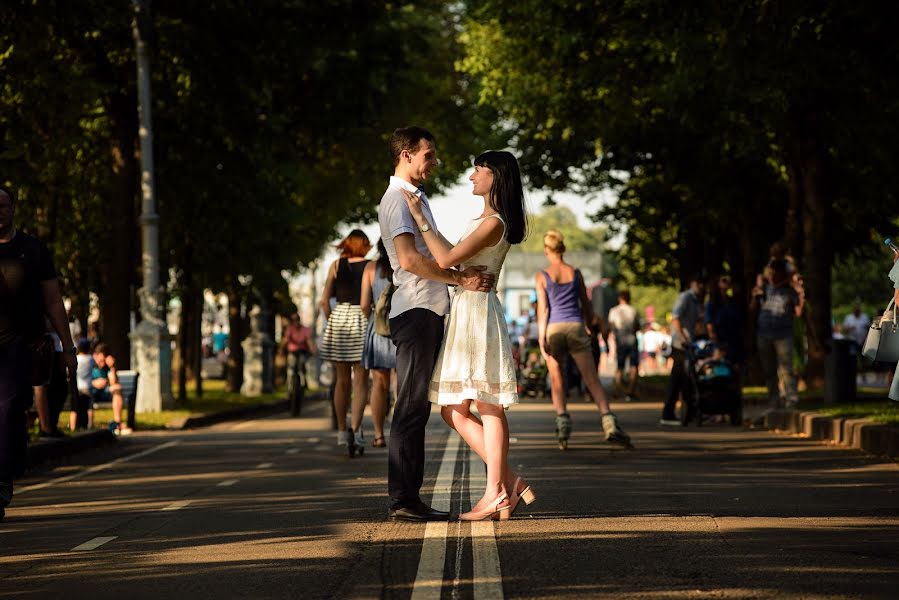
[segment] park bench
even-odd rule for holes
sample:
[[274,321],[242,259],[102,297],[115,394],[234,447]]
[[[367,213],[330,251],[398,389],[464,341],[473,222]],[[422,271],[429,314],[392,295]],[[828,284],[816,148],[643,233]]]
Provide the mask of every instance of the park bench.
[[[139,375],[139,371],[135,370],[122,370],[117,372],[118,381],[122,388],[123,402],[123,409],[128,411],[127,426],[132,429],[135,429],[136,397]],[[98,406],[105,406],[109,403],[98,403]]]

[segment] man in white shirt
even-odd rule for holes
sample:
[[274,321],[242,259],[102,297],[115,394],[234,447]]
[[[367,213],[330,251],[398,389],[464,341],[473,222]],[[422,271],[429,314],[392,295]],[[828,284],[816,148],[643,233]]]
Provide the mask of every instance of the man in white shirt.
[[423,481],[425,448],[425,427],[432,409],[428,399],[428,389],[444,334],[444,317],[449,311],[448,285],[462,285],[466,290],[486,292],[493,288],[495,276],[482,272],[484,267],[475,267],[460,271],[440,268],[427,248],[422,235],[429,227],[419,228],[410,213],[402,191],[407,190],[421,197],[424,214],[430,224],[434,222],[425,193],[420,187],[437,165],[436,144],[433,135],[425,129],[413,126],[397,129],[391,137],[390,145],[395,171],[381,200],[378,213],[381,236],[394,272],[393,281],[397,288],[392,297],[390,316],[391,338],[397,349],[397,393],[388,448],[388,491],[390,498],[389,519],[410,521],[446,520],[449,513],[434,510],[420,500],[419,493]]
[[625,368],[630,367],[627,376],[627,384],[625,388],[625,399],[629,402],[636,399],[636,386],[639,362],[639,357],[637,341],[637,333],[641,328],[639,316],[635,308],[630,305],[630,291],[624,289],[618,294],[619,304],[609,311],[608,320],[609,327],[615,338],[616,344],[617,368],[615,380],[618,385],[624,387]]
[[861,348],[864,344],[864,342],[871,324],[871,319],[861,311],[860,303],[856,301],[853,306],[853,312],[846,316],[843,322],[843,331],[846,336],[855,341]]

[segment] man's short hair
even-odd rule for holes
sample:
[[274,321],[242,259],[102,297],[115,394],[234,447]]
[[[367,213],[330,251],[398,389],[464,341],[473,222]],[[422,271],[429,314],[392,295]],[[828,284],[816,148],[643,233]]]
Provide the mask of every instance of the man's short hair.
[[404,150],[414,154],[419,148],[420,142],[423,139],[433,142],[435,138],[429,131],[421,127],[415,126],[410,126],[399,128],[394,131],[390,139],[389,148],[394,167],[399,163],[401,153]]
[[706,282],[705,279],[701,273],[692,273],[688,280],[688,284],[691,284],[695,282],[705,285]]
[[619,298],[624,300],[625,302],[630,303],[631,297],[629,290],[623,290],[618,293]]
[[15,195],[12,190],[6,187],[7,186],[0,185],[0,194],[5,194],[9,198],[11,203],[15,205],[16,200]]
[[109,355],[109,349],[107,343],[99,342],[94,345],[93,352],[95,354],[101,353],[105,355]]

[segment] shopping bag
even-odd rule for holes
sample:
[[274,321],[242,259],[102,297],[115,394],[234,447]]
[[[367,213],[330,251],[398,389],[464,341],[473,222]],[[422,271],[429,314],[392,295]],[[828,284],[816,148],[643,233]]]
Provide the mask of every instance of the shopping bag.
[[866,337],[862,352],[863,356],[873,361],[892,363],[899,363],[899,329],[897,329],[897,323],[895,305],[895,298],[887,306],[885,312],[892,310],[892,320],[874,319]]

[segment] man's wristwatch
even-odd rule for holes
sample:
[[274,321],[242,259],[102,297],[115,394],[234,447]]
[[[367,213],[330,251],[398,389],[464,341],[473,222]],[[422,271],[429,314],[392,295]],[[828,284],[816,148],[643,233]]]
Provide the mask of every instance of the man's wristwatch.
[[424,224],[420,225],[419,224],[419,228],[422,233],[427,232],[431,230],[429,223],[425,222]]

